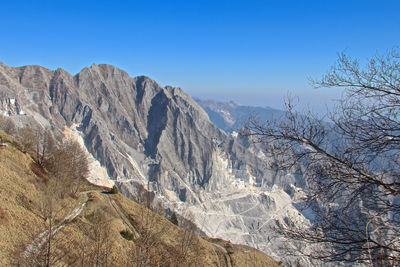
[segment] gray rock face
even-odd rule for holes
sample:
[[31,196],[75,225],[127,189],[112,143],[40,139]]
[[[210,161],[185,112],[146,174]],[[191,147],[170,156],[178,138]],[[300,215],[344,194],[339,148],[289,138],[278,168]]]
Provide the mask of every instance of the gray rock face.
[[12,68],[0,63],[0,112],[11,117],[20,125],[28,123],[37,127],[50,127],[55,134],[61,134],[65,127],[75,127],[89,152],[107,171],[109,178],[115,181],[122,193],[133,197],[141,185],[147,187],[147,182],[151,181],[151,190],[155,192],[156,198],[167,208],[174,210],[184,216],[190,215],[199,228],[207,235],[229,239],[235,242],[258,247],[277,259],[291,262],[290,258],[282,259],[279,248],[282,238],[274,236],[269,227],[273,225],[284,225],[291,222],[310,223],[292,206],[296,190],[293,184],[300,175],[264,169],[265,162],[272,160],[255,147],[245,146],[215,126],[201,107],[179,88],[163,87],[149,78],[143,76],[132,78],[124,71],[109,65],[91,65],[74,76],[61,69],[53,71],[39,66]]

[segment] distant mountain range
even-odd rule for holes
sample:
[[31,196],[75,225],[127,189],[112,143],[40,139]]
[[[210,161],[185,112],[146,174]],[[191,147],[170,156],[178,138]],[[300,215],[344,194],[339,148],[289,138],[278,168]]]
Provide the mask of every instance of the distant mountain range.
[[232,133],[234,131],[239,131],[251,116],[261,121],[265,121],[279,119],[284,115],[284,111],[275,109],[268,107],[262,107],[246,106],[232,101],[230,102],[218,102],[211,100],[204,100],[197,98],[193,98],[207,113],[211,121],[218,127],[228,133]]

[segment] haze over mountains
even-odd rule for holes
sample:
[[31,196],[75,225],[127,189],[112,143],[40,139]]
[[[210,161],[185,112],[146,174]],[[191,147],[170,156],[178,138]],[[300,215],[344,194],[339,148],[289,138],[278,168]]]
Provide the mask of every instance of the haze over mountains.
[[195,97],[195,100],[207,113],[211,121],[218,127],[228,133],[232,133],[234,131],[239,131],[247,121],[249,117],[253,117],[260,121],[277,120],[283,116],[284,112],[281,110],[275,109],[268,107],[259,107],[242,105],[238,103],[232,101],[228,102],[219,102],[211,100],[202,100]]
[[[299,260],[289,257],[283,257],[283,238],[274,234],[270,227],[284,227],[291,223],[306,224],[310,223],[294,205],[305,186],[301,169],[284,171],[265,168],[267,162],[276,161],[242,138],[229,134],[238,129],[248,114],[256,113],[263,119],[283,115],[280,110],[244,107],[234,103],[217,103],[209,101],[194,100],[181,89],[168,86],[163,87],[149,77],[141,76],[132,78],[124,71],[110,65],[93,65],[85,68],[74,76],[61,69],[51,70],[38,66],[28,66],[13,68],[0,62],[0,112],[14,121],[18,127],[29,125],[35,128],[49,128],[57,136],[68,136],[82,141],[95,162],[92,168],[91,181],[101,184],[115,183],[123,194],[134,197],[143,186],[154,193],[153,201],[161,203],[166,209],[191,218],[202,232],[209,236],[219,237],[258,248],[277,259],[289,263]],[[300,263],[309,263],[307,259],[301,259]]]

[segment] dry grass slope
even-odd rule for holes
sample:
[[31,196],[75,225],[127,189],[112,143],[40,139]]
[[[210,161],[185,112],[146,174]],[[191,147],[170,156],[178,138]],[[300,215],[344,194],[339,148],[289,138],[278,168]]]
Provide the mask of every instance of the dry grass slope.
[[[104,265],[113,266],[277,266],[279,265],[264,254],[252,248],[235,245],[225,241],[216,239],[205,239],[190,233],[171,223],[165,218],[153,212],[120,194],[109,194],[104,192],[104,188],[97,187],[87,183],[80,187],[80,192],[74,197],[67,196],[54,198],[61,209],[57,210],[54,223],[59,223],[76,207],[86,202],[82,213],[54,235],[52,255],[58,255],[54,266],[100,266]],[[53,191],[54,187],[62,188],[62,181],[54,182],[44,169],[34,163],[30,155],[20,152],[20,145],[9,136],[0,131],[0,138],[9,145],[0,149],[0,266],[10,266],[23,260],[23,251],[37,235],[49,228],[49,220],[43,216],[43,210],[49,191]],[[132,240],[128,240],[121,235],[122,230],[132,234]]]

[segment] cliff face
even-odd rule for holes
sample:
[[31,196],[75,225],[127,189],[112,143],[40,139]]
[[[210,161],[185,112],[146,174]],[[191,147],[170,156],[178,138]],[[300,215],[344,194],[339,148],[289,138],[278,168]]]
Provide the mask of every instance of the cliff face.
[[292,205],[294,196],[285,192],[295,192],[293,183],[302,176],[265,169],[265,161],[273,161],[255,147],[245,147],[235,138],[228,135],[211,123],[205,111],[193,100],[179,88],[163,87],[146,76],[132,78],[124,71],[109,65],[91,65],[74,76],[61,69],[53,71],[39,66],[12,68],[0,63],[0,111],[14,120],[17,126],[28,124],[34,127],[51,128],[55,134],[62,134],[66,127],[78,134],[91,154],[107,171],[108,177],[113,180],[124,194],[134,196],[140,186],[147,186],[149,180],[157,201],[184,216],[190,216],[202,231],[213,237],[220,237],[259,248],[278,259],[280,238],[276,240],[268,226],[283,225],[291,221],[309,223]]

